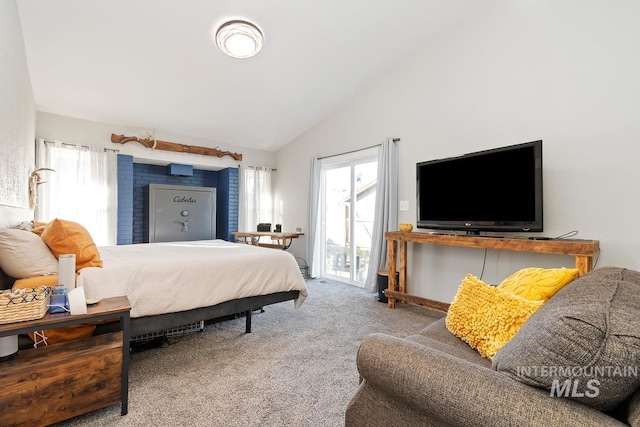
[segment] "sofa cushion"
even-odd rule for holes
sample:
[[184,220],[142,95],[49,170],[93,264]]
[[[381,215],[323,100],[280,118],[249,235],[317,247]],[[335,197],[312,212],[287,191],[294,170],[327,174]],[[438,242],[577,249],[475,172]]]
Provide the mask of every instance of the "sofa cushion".
[[445,316],[443,318],[433,322],[418,333],[433,340],[441,342],[450,346],[457,347],[478,355],[477,351],[473,349],[465,342],[450,332],[445,323]]
[[463,347],[446,342],[444,342],[422,334],[411,335],[406,337],[405,339],[422,345],[472,363],[484,368],[491,369],[491,361],[488,359],[483,357],[475,350],[458,338],[446,331],[453,338],[465,346]]
[[609,414],[627,425],[634,427],[640,427],[640,387],[634,394],[621,405]]
[[498,352],[493,361],[493,368],[527,384],[549,390],[552,396],[560,395],[574,399],[600,410],[610,410],[621,404],[640,386],[638,371],[640,358],[640,272],[607,266],[591,272],[564,287],[542,307],[530,317],[513,339]]
[[542,305],[544,301],[531,301],[484,283],[476,277],[469,274],[462,282],[449,308],[445,322],[449,331],[466,342],[472,347],[478,350],[481,356],[491,359],[501,347],[507,343],[516,333],[522,324]]
[[541,300],[546,301],[549,299],[563,287],[578,277],[579,269],[555,268],[550,269],[540,268],[526,268],[518,271],[513,274],[500,283],[499,288],[531,300]]

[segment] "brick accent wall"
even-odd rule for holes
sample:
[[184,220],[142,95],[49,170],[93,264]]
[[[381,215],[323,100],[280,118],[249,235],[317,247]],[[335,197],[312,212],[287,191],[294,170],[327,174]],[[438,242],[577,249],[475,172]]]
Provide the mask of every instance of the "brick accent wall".
[[148,209],[149,205],[148,184],[161,184],[217,188],[216,216],[217,238],[233,241],[232,232],[238,230],[239,179],[238,168],[229,168],[218,171],[212,171],[193,169],[193,176],[184,177],[167,175],[166,166],[138,163],[134,163],[132,156],[118,154],[118,233],[117,240],[118,244],[148,243]]
[[117,200],[118,204],[117,225],[117,245],[133,244],[133,156],[117,154]]
[[217,202],[218,206],[217,225],[216,223],[218,237],[230,241],[234,240],[232,233],[238,230],[239,187],[239,168],[228,168],[218,172],[218,187]]

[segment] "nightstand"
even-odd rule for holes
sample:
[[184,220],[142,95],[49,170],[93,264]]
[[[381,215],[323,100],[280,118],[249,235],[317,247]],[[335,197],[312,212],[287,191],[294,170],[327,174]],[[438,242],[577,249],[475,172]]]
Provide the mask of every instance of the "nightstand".
[[128,384],[130,321],[130,304],[126,295],[104,299],[94,305],[89,306],[87,314],[71,316],[67,313],[47,314],[42,319],[0,325],[0,337],[21,334],[32,331],[100,321],[109,319],[118,320],[120,327],[118,331],[76,340],[20,351],[15,358],[0,363],[0,425],[23,426],[44,426],[116,403],[121,401],[121,416],[128,413]]

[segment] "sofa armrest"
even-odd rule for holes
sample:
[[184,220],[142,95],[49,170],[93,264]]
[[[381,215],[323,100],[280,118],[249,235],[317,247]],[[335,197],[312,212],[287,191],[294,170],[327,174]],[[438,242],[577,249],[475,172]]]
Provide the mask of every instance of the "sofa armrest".
[[570,399],[550,396],[548,391],[532,387],[512,379],[501,373],[456,357],[442,351],[415,342],[381,334],[372,334],[363,340],[357,353],[357,366],[366,386],[375,388],[384,395],[410,406],[430,419],[433,424],[469,426],[531,426],[550,425],[577,426],[591,425],[608,426],[623,426],[623,424],[606,414]]

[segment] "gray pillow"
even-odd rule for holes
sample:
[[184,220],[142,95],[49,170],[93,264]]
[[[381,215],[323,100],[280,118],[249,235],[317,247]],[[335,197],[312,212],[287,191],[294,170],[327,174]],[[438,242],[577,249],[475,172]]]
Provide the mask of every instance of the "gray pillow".
[[600,410],[610,410],[619,405],[640,386],[640,272],[614,267],[606,267],[595,270],[565,286],[526,321],[512,340],[499,350],[492,362],[492,368],[524,383],[549,390],[552,397],[568,397]]
[[6,228],[8,229],[0,229],[0,268],[9,276],[15,279],[21,279],[38,276],[56,274],[58,273],[58,260],[40,236],[28,231]]

